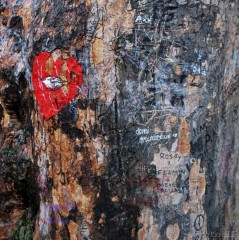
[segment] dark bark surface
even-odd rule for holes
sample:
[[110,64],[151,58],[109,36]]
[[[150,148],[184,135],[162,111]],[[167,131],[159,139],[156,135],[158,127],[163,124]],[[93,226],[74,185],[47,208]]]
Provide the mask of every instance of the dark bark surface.
[[[237,238],[238,234],[235,228],[235,181],[239,152],[238,116],[239,82],[239,48],[238,25],[239,2],[214,0],[126,1],[28,0],[2,0],[0,4],[1,20],[0,35],[1,39],[0,68],[0,239],[91,239],[96,240],[173,239],[191,240]],[[57,114],[46,120],[38,105],[32,81],[32,69],[34,60],[42,51],[53,55],[56,49],[61,50],[62,57],[73,57],[80,63],[83,70],[83,84],[75,98]]]

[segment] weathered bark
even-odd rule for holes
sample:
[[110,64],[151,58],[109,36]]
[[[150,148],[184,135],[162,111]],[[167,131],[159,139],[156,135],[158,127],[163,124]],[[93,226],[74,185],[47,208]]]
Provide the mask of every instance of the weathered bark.
[[[53,0],[3,0],[0,4],[1,17],[0,108],[1,131],[0,136],[0,184],[0,239],[107,239],[111,240],[148,239],[214,239],[222,239],[226,235],[235,236],[235,177],[239,153],[238,115],[239,73],[238,1],[206,0],[144,1]],[[80,63],[83,69],[83,83],[77,96],[57,114],[46,121],[38,105],[32,82],[32,70],[34,58],[42,52],[52,53],[56,49],[66,51]]]

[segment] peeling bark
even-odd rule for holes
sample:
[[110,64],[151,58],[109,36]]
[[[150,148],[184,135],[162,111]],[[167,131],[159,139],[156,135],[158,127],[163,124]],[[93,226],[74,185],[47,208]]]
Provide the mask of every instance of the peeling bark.
[[[212,239],[215,235],[221,240],[225,235],[236,238],[234,213],[235,205],[235,178],[238,160],[238,76],[239,72],[238,1],[207,0],[135,1],[66,0],[62,1],[44,0],[3,0],[0,4],[1,21],[0,84],[0,239],[126,239],[173,239]],[[68,84],[74,83],[75,75],[66,76],[69,69],[66,58],[76,59],[83,69],[83,82],[77,94],[52,116],[44,117],[36,98],[36,90],[32,77],[34,60],[42,52],[52,56],[43,64],[38,64],[53,78],[58,78]],[[60,49],[62,54],[61,73],[52,74],[52,68],[57,67],[57,62],[53,55],[55,49]],[[67,95],[68,85],[62,90]]]

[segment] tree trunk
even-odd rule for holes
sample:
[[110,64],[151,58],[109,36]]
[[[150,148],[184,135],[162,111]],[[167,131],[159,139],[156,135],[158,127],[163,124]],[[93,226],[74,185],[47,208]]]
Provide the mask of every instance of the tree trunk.
[[0,239],[43,239],[142,240],[171,239],[194,240],[236,238],[235,219],[235,204],[236,174],[239,152],[238,108],[239,86],[239,47],[238,22],[239,2],[235,0],[160,0],[156,1],[142,0],[121,1],[77,0],[1,0],[0,7],[1,16],[0,109],[0,184]]

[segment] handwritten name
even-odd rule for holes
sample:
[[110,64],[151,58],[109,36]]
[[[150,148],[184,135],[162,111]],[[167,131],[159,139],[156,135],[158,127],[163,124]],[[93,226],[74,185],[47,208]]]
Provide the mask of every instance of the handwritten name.
[[180,170],[157,170],[157,175],[163,175],[172,176],[181,175],[186,173],[186,170],[182,170],[182,169]]
[[190,119],[191,120],[194,115],[198,112],[201,111],[199,110],[203,108],[203,106],[199,106],[199,108],[195,109],[186,119],[186,120],[188,123]]
[[149,129],[139,129],[139,128],[134,132],[138,135],[150,134],[149,133]]
[[177,133],[174,134],[160,135],[159,134],[151,136],[141,137],[140,136],[139,143],[146,143],[154,141],[165,140],[172,138],[177,138]]
[[180,161],[181,157],[181,156],[177,154],[170,154],[160,153],[160,157],[163,159],[179,159]]
[[150,24],[151,23],[153,19],[152,20],[152,15],[151,17],[143,16],[139,16],[141,15],[137,16],[136,20],[134,21],[137,23],[149,23]]
[[178,188],[176,185],[176,183],[168,182],[164,182],[164,180],[163,179],[153,178],[142,178],[139,176],[137,177],[133,176],[129,177],[131,178],[126,179],[126,183],[128,183],[131,188],[143,188],[149,190],[157,190],[157,191],[162,193],[167,192],[167,193],[172,192],[182,192],[182,188]]

